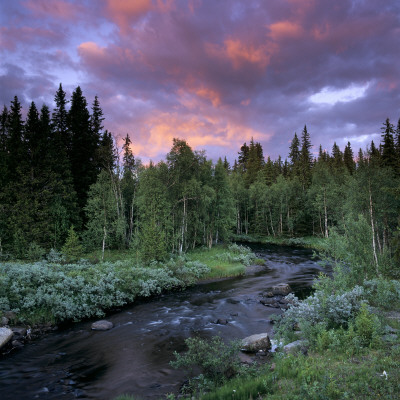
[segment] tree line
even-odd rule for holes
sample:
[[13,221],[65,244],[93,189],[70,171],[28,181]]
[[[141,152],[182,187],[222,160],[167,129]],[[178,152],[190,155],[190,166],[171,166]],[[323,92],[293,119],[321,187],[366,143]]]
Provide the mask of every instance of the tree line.
[[290,146],[288,159],[265,160],[261,144],[252,140],[241,147],[233,166],[221,158],[215,163],[208,159],[204,151],[194,151],[185,140],[175,139],[165,160],[144,166],[132,152],[130,135],[126,135],[120,152],[112,135],[103,126],[104,117],[97,96],[90,107],[78,86],[68,101],[61,84],[54,97],[55,108],[51,111],[45,104],[39,111],[33,101],[23,121],[22,108],[16,96],[0,115],[0,255],[4,257],[25,258],[53,248],[60,249],[67,243],[79,242],[86,251],[101,249],[130,249],[142,260],[161,260],[171,253],[181,253],[198,246],[209,246],[227,240],[233,235],[254,234],[291,237],[309,235],[328,237],[333,229],[343,233],[351,220],[362,221],[370,232],[371,244],[376,260],[385,254],[398,256],[400,192],[400,121],[395,127],[387,118],[382,127],[381,142],[377,145],[372,141],[366,150],[360,149],[356,157],[349,142],[342,152],[335,142],[331,152],[319,148],[319,156],[313,157],[311,140],[306,125],[299,138],[295,133]]

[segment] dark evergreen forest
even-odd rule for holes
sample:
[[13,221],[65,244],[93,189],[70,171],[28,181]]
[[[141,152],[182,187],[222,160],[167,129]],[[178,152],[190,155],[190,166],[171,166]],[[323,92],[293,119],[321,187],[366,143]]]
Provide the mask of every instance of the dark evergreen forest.
[[378,268],[382,257],[400,261],[399,239],[400,233],[400,119],[395,126],[388,119],[383,123],[380,143],[371,142],[367,149],[359,149],[355,155],[350,143],[342,150],[335,144],[330,152],[319,149],[318,157],[313,157],[310,135],[305,125],[300,135],[295,134],[290,146],[288,159],[265,160],[261,144],[252,140],[242,145],[232,167],[224,157],[213,163],[203,151],[193,151],[185,140],[175,139],[165,160],[145,167],[130,149],[131,138],[126,134],[122,149],[118,149],[114,138],[103,126],[104,116],[97,96],[89,106],[79,86],[68,100],[61,84],[55,95],[55,107],[52,111],[44,104],[39,111],[33,101],[23,121],[20,101],[15,96],[9,107],[4,106],[0,116],[0,255],[2,259],[35,259],[51,249],[76,248],[83,252],[101,249],[131,249],[144,260],[162,260],[171,253],[181,253],[199,246],[209,246],[243,235],[259,235],[297,237],[308,236],[329,237],[332,233],[362,237]]

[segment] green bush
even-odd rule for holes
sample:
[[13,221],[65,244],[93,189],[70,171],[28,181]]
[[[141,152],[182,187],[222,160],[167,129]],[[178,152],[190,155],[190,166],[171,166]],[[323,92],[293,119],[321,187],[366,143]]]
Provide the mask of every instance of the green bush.
[[[0,263],[0,311],[14,310],[22,322],[50,322],[66,320],[78,320],[94,316],[103,316],[106,309],[120,306],[133,301],[139,296],[146,297],[159,294],[165,290],[180,289],[192,284],[203,274],[208,273],[208,266],[195,262],[187,262],[182,259],[171,260],[165,265],[154,263],[150,266],[133,265],[130,261],[109,262],[93,265],[82,260],[77,264],[62,264],[54,262],[43,261],[30,264],[10,263]],[[53,254],[50,259],[58,258]]]
[[185,342],[188,348],[187,352],[182,355],[174,351],[175,360],[170,363],[175,368],[185,368],[191,373],[196,369],[200,370],[202,374],[190,380],[191,386],[191,390],[200,391],[206,390],[216,385],[220,385],[227,380],[233,377],[239,372],[240,368],[239,353],[241,345],[240,341],[236,341],[225,344],[221,337],[215,336],[210,340],[206,340],[196,337],[186,339]]
[[45,249],[44,249],[35,242],[31,242],[29,246],[26,254],[26,258],[30,261],[37,261],[42,259],[46,252]]

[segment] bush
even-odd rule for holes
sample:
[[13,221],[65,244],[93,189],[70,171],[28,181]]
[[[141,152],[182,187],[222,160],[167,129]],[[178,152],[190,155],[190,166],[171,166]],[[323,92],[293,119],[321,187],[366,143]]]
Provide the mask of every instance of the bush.
[[43,261],[30,264],[10,263],[0,264],[0,312],[6,310],[13,310],[18,313],[20,320],[27,322],[52,322],[66,320],[78,320],[94,316],[103,316],[106,309],[121,306],[132,301],[139,296],[146,297],[159,294],[165,290],[180,289],[194,283],[200,276],[208,271],[208,267],[197,262],[187,262],[182,258],[171,260],[165,265],[156,262],[149,266],[132,265],[130,261],[108,262],[102,263],[95,266],[83,260],[76,264],[61,264],[53,261],[59,259],[59,254],[53,251],[48,256],[48,261]]
[[389,280],[382,278],[375,278],[375,279],[364,281],[364,284],[366,295],[370,304],[380,307],[384,309],[391,309],[400,307],[400,282],[396,280]]
[[35,242],[32,242],[29,246],[26,254],[26,258],[31,261],[37,261],[42,259],[45,254],[45,249],[44,249]]
[[201,391],[223,383],[237,374],[240,368],[239,353],[241,345],[240,341],[236,341],[225,344],[220,337],[215,336],[210,340],[205,340],[197,337],[185,339],[185,342],[188,347],[187,352],[183,355],[173,352],[176,360],[170,363],[175,368],[186,368],[191,374],[195,368],[200,370],[202,374],[190,380],[192,388],[196,391]]
[[248,266],[257,259],[252,251],[248,247],[236,244],[232,244],[228,246],[228,251],[221,254],[217,255],[217,259],[223,261],[227,261],[232,263],[234,262],[238,262],[246,266]]

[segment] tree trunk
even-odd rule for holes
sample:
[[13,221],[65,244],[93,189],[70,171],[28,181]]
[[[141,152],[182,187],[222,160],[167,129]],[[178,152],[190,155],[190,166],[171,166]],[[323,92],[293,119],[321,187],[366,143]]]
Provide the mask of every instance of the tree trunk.
[[379,275],[379,269],[377,255],[376,251],[375,236],[374,220],[373,215],[373,207],[371,189],[370,181],[369,179],[368,186],[369,192],[370,212],[371,223],[372,231],[372,245],[374,258],[376,271],[377,275]]
[[276,236],[275,233],[273,226],[272,216],[270,206],[269,209],[270,219],[271,229],[274,237]]
[[105,247],[107,232],[106,234],[106,228],[104,225],[103,229],[104,228],[103,240],[102,245],[102,262],[104,261],[104,257]]
[[328,220],[327,213],[326,196],[326,189],[324,186],[324,219],[325,233],[325,237],[328,238]]

